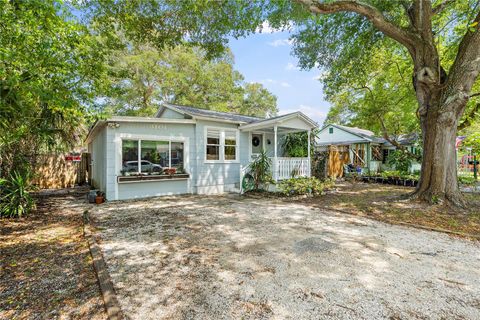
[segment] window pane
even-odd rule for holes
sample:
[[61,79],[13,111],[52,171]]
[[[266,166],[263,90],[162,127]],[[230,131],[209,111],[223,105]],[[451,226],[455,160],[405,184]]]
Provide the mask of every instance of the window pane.
[[179,142],[172,142],[171,145],[171,166],[177,168],[177,169],[182,168],[184,168],[184,148],[183,143]]
[[236,147],[232,146],[225,146],[225,160],[236,160]]
[[137,172],[138,170],[138,141],[132,140],[123,140],[122,143],[122,170],[124,170],[128,172]]
[[234,131],[225,131],[225,145],[236,145],[236,132]]
[[221,140],[218,138],[213,138],[207,137],[207,144],[213,144],[217,145],[221,143],[219,141]]
[[207,145],[206,148],[206,159],[209,160],[219,160],[219,146],[213,146]]
[[169,141],[145,141],[141,140],[141,157],[142,163],[141,168],[141,172],[146,172],[161,173],[165,167],[169,166]]

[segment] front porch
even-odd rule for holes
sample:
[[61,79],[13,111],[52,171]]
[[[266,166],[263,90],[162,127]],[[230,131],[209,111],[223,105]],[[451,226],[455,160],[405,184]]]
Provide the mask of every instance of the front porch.
[[[254,123],[241,126],[240,130],[249,133],[250,146],[249,149],[249,158],[252,159],[263,151],[265,151],[271,160],[272,164],[272,177],[275,182],[295,177],[311,177],[311,131],[318,126],[317,124],[300,112],[295,112],[290,114],[279,116]],[[287,157],[283,148],[283,138],[289,133],[307,132],[307,157]]]
[[297,177],[311,177],[311,161],[310,157],[272,157],[272,175],[275,181],[287,179]]

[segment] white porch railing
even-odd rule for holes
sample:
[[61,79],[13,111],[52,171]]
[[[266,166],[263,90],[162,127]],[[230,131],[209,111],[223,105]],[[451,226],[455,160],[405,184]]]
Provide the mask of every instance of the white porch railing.
[[310,159],[308,158],[276,157],[277,161],[275,164],[275,158],[271,158],[272,160],[273,174],[273,178],[277,180],[288,179],[294,177],[310,177]]

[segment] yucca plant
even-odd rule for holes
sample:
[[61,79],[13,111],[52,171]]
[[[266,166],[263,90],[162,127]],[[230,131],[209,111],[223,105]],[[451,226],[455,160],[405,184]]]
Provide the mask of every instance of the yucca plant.
[[30,194],[34,189],[31,183],[31,176],[30,172],[20,173],[14,170],[13,174],[10,174],[7,179],[0,179],[0,217],[20,217],[27,214],[30,210],[34,208],[35,204],[34,200]]
[[254,184],[254,190],[258,190],[262,187],[263,189],[265,185],[272,182],[272,171],[271,173],[272,161],[267,155],[266,151],[262,150],[260,154],[249,164],[249,171],[248,173],[252,176]]

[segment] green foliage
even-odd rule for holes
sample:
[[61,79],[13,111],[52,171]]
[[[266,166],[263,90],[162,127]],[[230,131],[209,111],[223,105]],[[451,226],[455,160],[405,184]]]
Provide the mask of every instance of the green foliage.
[[21,173],[14,171],[14,173],[9,175],[6,179],[0,179],[0,217],[6,217],[10,218],[15,217],[20,217],[26,215],[29,211],[35,207],[34,201],[30,194],[33,189],[31,182],[31,176],[29,172]]
[[88,106],[94,106],[96,88],[101,80],[103,48],[87,27],[79,24],[69,11],[69,7],[56,1],[14,1],[0,0],[0,139],[0,177],[6,177],[7,173],[16,170],[23,171],[25,167],[35,162],[36,156],[45,151],[68,148],[81,141],[89,111]]
[[472,148],[472,152],[479,155],[477,158],[480,158],[480,132],[478,130],[477,132],[473,132],[468,135],[462,143],[463,146],[467,147]]
[[253,182],[254,190],[258,190],[265,189],[268,184],[273,182],[271,169],[272,165],[272,161],[267,155],[266,151],[262,150],[260,154],[249,164],[248,170],[248,174],[253,178]]
[[459,183],[463,185],[474,185],[478,182],[476,181],[473,175],[469,176],[459,176],[458,179]]
[[287,196],[298,195],[319,195],[326,189],[330,188],[334,186],[334,182],[331,180],[322,181],[314,177],[301,177],[297,178],[293,178],[281,181],[278,185],[278,187],[281,193]]
[[415,180],[418,180],[419,176],[419,174],[417,173],[410,174],[407,172],[402,172],[398,170],[393,170],[395,171],[384,171],[380,173],[380,176],[384,178],[395,178]]
[[[307,132],[299,132],[297,133],[291,133],[284,136],[282,143],[282,147],[286,156],[291,157],[308,157],[308,136]],[[314,147],[315,138],[317,131],[313,131],[311,134],[311,155],[313,155],[314,150],[313,145]]]
[[408,173],[413,160],[412,155],[402,150],[395,150],[389,154],[386,161],[388,165],[394,168],[399,171],[399,172],[404,174]]
[[185,45],[179,45],[172,48],[165,48],[160,51],[153,47],[145,45],[137,46],[126,43],[123,49],[115,51],[110,58],[109,77],[111,88],[108,95],[104,101],[107,113],[126,115],[153,116],[157,110],[159,102],[167,102],[176,104],[194,106],[200,108],[258,116],[275,115],[277,111],[276,102],[276,97],[258,83],[243,83],[243,76],[234,69],[233,55],[228,51],[214,59],[209,59],[205,50]]

